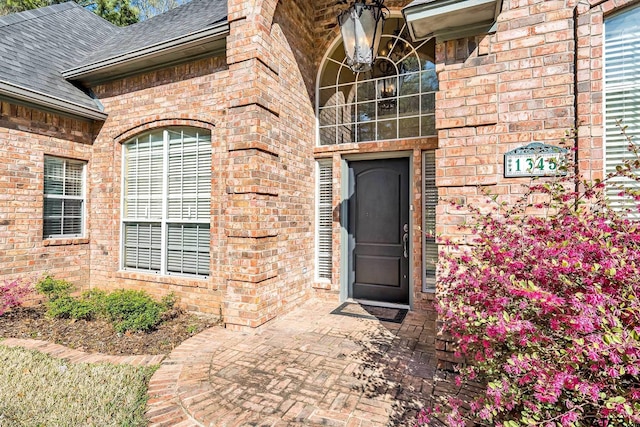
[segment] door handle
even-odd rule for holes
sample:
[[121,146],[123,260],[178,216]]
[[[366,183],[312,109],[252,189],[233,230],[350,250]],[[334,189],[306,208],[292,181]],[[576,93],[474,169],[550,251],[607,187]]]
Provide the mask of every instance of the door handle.
[[408,258],[408,233],[404,233],[402,238],[403,244],[404,257],[407,258]]

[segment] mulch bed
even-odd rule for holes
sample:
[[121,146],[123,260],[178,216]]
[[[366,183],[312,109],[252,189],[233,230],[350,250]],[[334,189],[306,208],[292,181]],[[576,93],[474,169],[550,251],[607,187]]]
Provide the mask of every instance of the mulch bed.
[[109,322],[101,320],[93,320],[89,321],[51,318],[46,315],[46,308],[42,306],[14,308],[0,316],[0,337],[7,338],[22,338],[44,340],[87,352],[97,352],[114,355],[167,354],[182,342],[205,329],[219,324],[218,317],[191,314],[180,310],[173,310],[165,315],[166,320],[159,325],[156,330],[149,332],[123,333],[117,333]]

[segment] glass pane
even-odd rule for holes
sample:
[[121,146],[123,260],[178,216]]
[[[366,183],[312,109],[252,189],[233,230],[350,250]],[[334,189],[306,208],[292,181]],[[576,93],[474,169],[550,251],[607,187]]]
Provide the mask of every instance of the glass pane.
[[336,143],[336,128],[333,126],[329,127],[324,127],[320,128],[319,132],[320,134],[320,145],[332,145]]
[[337,90],[334,86],[333,88],[322,89],[321,88],[319,92],[320,96],[320,107],[334,106],[338,104],[337,99]]
[[422,95],[422,114],[431,114],[435,112],[435,93],[430,93]]
[[426,70],[421,72],[421,78],[422,84],[421,89],[423,93],[428,92],[437,91],[439,86],[438,85],[438,78],[434,68],[433,70]]
[[83,169],[84,165],[82,163],[72,162],[66,161],[65,182],[65,195],[78,196],[82,196],[82,189]]
[[45,197],[44,204],[44,217],[57,216],[62,216],[62,206],[63,202],[62,199],[53,199]]
[[420,117],[413,117],[406,119],[400,119],[399,124],[399,138],[407,138],[416,137],[420,136]]
[[378,119],[391,118],[396,118],[398,109],[398,102],[397,98],[389,98],[389,99],[378,101]]
[[320,126],[327,126],[336,124],[337,116],[337,111],[336,107],[331,107],[327,108],[320,109],[319,114],[319,120]]
[[376,86],[374,81],[369,81],[362,83],[358,83],[357,88],[357,100],[358,102],[374,100],[376,99]]
[[82,217],[82,200],[64,200],[64,217]]
[[358,104],[357,109],[358,116],[357,118],[359,122],[365,122],[377,119],[376,118],[376,102],[366,102],[368,103]]
[[402,72],[415,72],[420,71],[421,67],[420,65],[420,61],[416,55],[412,54],[413,55],[409,55],[406,59],[404,59],[400,65]]
[[371,141],[375,140],[375,122],[371,122],[369,123],[363,123],[357,125],[357,138],[358,142],[367,141]]
[[606,64],[605,76],[606,86],[610,87],[613,85],[632,85],[636,84],[640,78],[640,57],[639,53],[640,41],[640,8],[635,8],[619,14],[607,20],[605,24]]
[[354,142],[355,128],[355,124],[349,124],[338,127],[338,138],[337,143],[339,144],[350,143]]
[[406,116],[419,115],[420,111],[420,106],[419,104],[420,100],[419,96],[412,96],[399,99],[399,116]]
[[209,261],[210,233],[209,226],[204,224],[192,225],[168,224],[168,233],[167,268],[169,272],[188,274],[209,275]]
[[62,222],[60,218],[44,218],[44,223],[43,238],[47,238],[51,236],[60,235],[62,234]]
[[387,120],[378,122],[378,140],[397,139],[397,124],[396,120]]
[[422,131],[421,136],[433,136],[437,134],[435,127],[435,115],[426,115],[428,116],[423,116],[421,120],[422,126]]
[[400,76],[399,81],[400,85],[399,92],[399,96],[415,94],[419,93],[420,89],[420,73],[414,73],[410,74],[405,74]]
[[53,158],[49,157],[45,157],[44,172],[45,176],[44,181],[44,194],[55,194],[59,195],[63,194],[63,185],[64,163],[62,159]]
[[80,235],[82,231],[82,223],[81,218],[77,218],[65,217],[63,221],[64,226],[63,227],[63,235]]
[[124,257],[125,267],[155,271],[160,271],[161,255],[161,228],[160,224],[137,223],[127,223],[124,228],[124,238],[125,252]]

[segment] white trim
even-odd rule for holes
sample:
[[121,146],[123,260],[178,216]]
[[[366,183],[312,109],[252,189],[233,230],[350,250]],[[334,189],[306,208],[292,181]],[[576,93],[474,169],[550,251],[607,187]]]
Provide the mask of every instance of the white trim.
[[[120,241],[120,250],[119,265],[121,271],[141,272],[153,275],[207,279],[211,274],[211,237],[210,233],[211,221],[210,214],[211,210],[210,203],[211,194],[209,191],[209,218],[198,218],[194,220],[182,218],[174,219],[169,217],[168,205],[169,179],[170,129],[178,129],[183,133],[185,129],[194,130],[198,133],[198,147],[200,147],[200,135],[207,131],[209,137],[207,142],[211,145],[211,133],[210,129],[185,126],[171,126],[146,132],[134,137],[122,144],[121,196]],[[161,218],[152,218],[150,211],[145,218],[129,217],[125,206],[126,194],[125,186],[127,173],[126,168],[127,162],[127,144],[139,144],[139,137],[147,137],[152,134],[162,136],[162,177],[158,177],[162,182]],[[168,238],[170,226],[179,224],[208,227],[209,231],[209,263],[207,267],[208,274],[193,274],[169,271],[169,243]],[[160,267],[159,271],[144,268],[126,267],[126,224],[139,225],[155,225],[160,227]],[[199,253],[196,249],[196,263],[199,259]],[[149,140],[149,151],[153,143]],[[150,252],[149,267],[152,264]],[[135,214],[139,215],[137,206]],[[148,170],[151,174],[151,164]],[[210,157],[214,156],[211,150]],[[196,271],[200,269],[197,265]]]
[[404,309],[411,310],[411,305],[403,304],[391,303],[378,301],[374,301],[361,299],[357,299],[349,298],[344,302],[351,302],[358,303],[364,305],[379,307],[385,308]]
[[5,97],[10,100],[14,99],[37,107],[43,107],[48,110],[64,113],[83,118],[103,121],[107,119],[108,115],[104,112],[98,109],[98,104],[94,109],[31,89],[5,82],[0,81],[0,97]]
[[[45,184],[47,177],[43,170],[43,208],[42,213],[43,225],[42,229],[43,233],[43,240],[63,238],[84,238],[86,235],[87,199],[86,195],[87,183],[87,161],[68,158],[51,155],[44,155],[44,162],[46,163],[47,158],[59,160],[63,162],[62,178],[63,184],[63,193],[66,180],[67,168],[68,163],[72,163],[81,165],[81,181],[80,196],[73,196],[61,194],[48,194],[44,192]],[[61,223],[60,234],[44,235],[44,222],[47,217],[45,210],[47,199],[55,199],[63,201],[63,210],[60,216]],[[64,200],[76,200],[81,202],[80,233],[64,234],[64,223],[65,219],[64,210]]]

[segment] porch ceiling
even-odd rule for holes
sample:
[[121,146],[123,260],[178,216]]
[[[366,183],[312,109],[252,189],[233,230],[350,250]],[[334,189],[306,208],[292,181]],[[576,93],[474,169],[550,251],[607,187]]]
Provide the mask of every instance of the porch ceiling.
[[442,41],[490,31],[501,9],[502,0],[415,0],[403,9],[403,14],[408,25],[411,36],[415,41],[435,37]]

